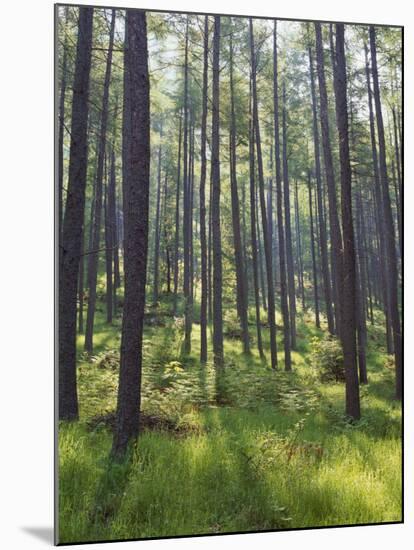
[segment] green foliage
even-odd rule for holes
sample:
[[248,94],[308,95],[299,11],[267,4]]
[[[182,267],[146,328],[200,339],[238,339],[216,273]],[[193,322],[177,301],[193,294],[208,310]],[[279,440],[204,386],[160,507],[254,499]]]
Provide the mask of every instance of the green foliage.
[[[180,356],[181,318],[171,319],[164,326],[146,325],[143,344],[142,417],[141,434],[127,461],[119,466],[108,461],[112,435],[111,428],[116,402],[119,348],[113,326],[109,337],[101,338],[109,347],[81,360],[78,372],[81,421],[75,424],[61,423],[59,430],[60,490],[60,525],[62,542],[209,533],[393,521],[401,519],[401,405],[393,399],[393,372],[373,339],[367,355],[370,384],[361,391],[362,421],[350,424],[343,414],[344,384],[323,384],[307,360],[310,353],[306,344],[316,334],[311,321],[301,323],[294,372],[271,371],[254,353],[250,356],[242,355],[240,340],[225,339],[226,362],[223,372],[224,403],[218,407],[216,401],[216,374],[211,364],[201,367],[195,359],[199,348],[199,329],[194,325],[193,336],[194,355]],[[325,353],[326,341],[319,336],[312,341],[311,350]],[[106,327],[98,313],[98,324],[106,335]],[[265,339],[265,352],[269,354],[269,342]]]
[[322,338],[314,337],[311,340],[311,363],[318,375],[321,381],[327,383],[332,381],[337,382],[345,380],[345,374],[344,370],[342,349],[339,340],[334,337],[326,335]]

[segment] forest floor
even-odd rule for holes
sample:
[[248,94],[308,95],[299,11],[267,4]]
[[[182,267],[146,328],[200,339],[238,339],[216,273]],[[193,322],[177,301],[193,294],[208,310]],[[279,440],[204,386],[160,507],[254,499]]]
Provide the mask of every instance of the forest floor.
[[[232,322],[225,324],[225,365],[220,406],[216,399],[215,373],[210,363],[203,367],[199,365],[199,324],[193,324],[192,354],[181,358],[182,320],[167,315],[171,304],[164,300],[155,313],[150,311],[145,325],[142,394],[142,434],[125,464],[109,463],[119,366],[120,317],[110,326],[105,323],[103,310],[97,312],[94,357],[87,357],[82,353],[83,337],[79,337],[78,385],[80,406],[80,422],[61,423],[59,429],[59,541],[68,542],[205,534],[336,525],[396,522],[401,520],[401,405],[393,399],[393,370],[382,346],[383,336],[379,328],[369,327],[367,364],[370,384],[361,388],[362,420],[351,425],[344,417],[344,383],[323,383],[312,359],[312,342],[323,337],[306,313],[299,318],[297,350],[292,354],[294,372],[283,373],[283,347],[278,339],[280,370],[275,372],[261,362],[255,348],[249,357],[243,356],[240,340],[230,337]],[[266,357],[270,355],[264,330]]]

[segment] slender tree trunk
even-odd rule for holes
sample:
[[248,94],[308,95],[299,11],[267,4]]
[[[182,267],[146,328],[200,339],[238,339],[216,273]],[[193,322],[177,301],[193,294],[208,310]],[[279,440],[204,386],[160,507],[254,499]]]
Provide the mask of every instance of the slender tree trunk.
[[111,162],[108,195],[109,220],[110,224],[111,238],[113,269],[112,300],[113,308],[113,312],[116,316],[117,306],[117,289],[120,285],[119,264],[119,257],[118,236],[116,218],[116,176],[115,155],[114,148],[112,148],[111,155]]
[[123,154],[124,176],[123,186],[124,206],[124,259],[125,293],[122,327],[120,368],[116,425],[112,447],[112,456],[117,459],[122,459],[127,449],[129,441],[138,435],[141,395],[142,336],[144,315],[148,240],[148,211],[150,176],[150,111],[146,16],[144,11],[127,8],[125,26],[123,142]]
[[180,230],[180,190],[181,168],[181,155],[182,133],[182,112],[180,112],[179,128],[178,147],[177,172],[176,193],[175,218],[175,230],[174,253],[174,288],[173,313],[175,317],[177,312],[178,290],[179,266],[179,252]]
[[379,148],[379,170],[382,192],[384,221],[385,223],[385,235],[389,284],[389,301],[393,336],[396,377],[396,399],[402,399],[402,340],[399,311],[398,310],[398,283],[397,260],[395,241],[395,234],[388,185],[386,154],[384,132],[377,63],[375,27],[371,26],[369,31],[370,35],[370,40],[375,107],[377,123]]
[[222,309],[222,261],[221,238],[220,211],[220,137],[219,133],[220,127],[220,85],[219,81],[220,65],[220,16],[214,16],[214,23],[213,52],[213,86],[212,90],[213,94],[212,107],[212,234],[213,256],[213,344],[214,364],[217,369],[223,367],[223,332]]
[[332,277],[335,284],[334,288],[335,304],[336,329],[339,334],[341,333],[340,319],[341,303],[343,293],[340,287],[340,281],[342,281],[342,239],[338,214],[335,181],[329,129],[328,106],[327,94],[325,77],[324,58],[321,28],[320,22],[315,22],[316,41],[317,69],[319,85],[320,105],[320,112],[325,170],[327,185],[329,208],[329,220],[331,240],[332,260]]
[[273,33],[273,94],[274,128],[275,159],[276,171],[276,191],[277,213],[278,224],[277,225],[279,245],[279,264],[280,268],[281,306],[284,330],[284,352],[285,370],[291,371],[290,332],[290,321],[288,304],[287,285],[286,263],[285,256],[285,238],[283,222],[283,208],[282,185],[280,154],[279,113],[278,78],[277,32],[277,23],[275,19]]
[[260,308],[259,283],[258,262],[257,228],[256,217],[256,204],[255,177],[256,173],[255,169],[254,146],[254,128],[252,112],[252,99],[250,96],[249,138],[249,164],[250,186],[250,206],[251,228],[252,267],[253,271],[253,280],[255,303],[257,343],[259,354],[261,359],[264,359],[264,355],[263,348],[261,331]]
[[[103,176],[105,155],[108,112],[109,88],[111,76],[112,58],[113,45],[114,41],[115,17],[116,19],[115,11],[113,8],[112,12],[106,68],[104,82],[102,105],[101,123],[99,136],[98,159],[96,181],[96,189],[95,212],[93,231],[93,235],[92,250],[98,251],[100,246],[101,219],[102,211],[103,185]],[[96,300],[97,296],[96,292],[99,256],[99,252],[93,252],[88,255],[88,285],[89,293],[85,337],[85,349],[90,355],[93,351],[93,341],[94,321],[96,306]]]
[[291,230],[290,207],[290,196],[287,151],[287,130],[286,97],[285,83],[283,81],[283,99],[282,122],[283,144],[283,187],[284,203],[285,225],[286,251],[287,274],[287,278],[289,302],[291,345],[292,349],[296,349],[296,301],[295,288],[294,269]]
[[311,47],[308,49],[311,87],[313,122],[314,152],[315,160],[316,189],[316,193],[318,205],[318,215],[319,235],[321,258],[323,283],[325,303],[325,307],[328,325],[328,329],[331,335],[335,333],[333,310],[332,309],[331,278],[330,273],[325,220],[323,204],[322,180],[320,160],[320,149],[319,134],[317,114],[317,108],[312,51]]
[[162,161],[162,123],[161,121],[160,136],[160,142],[158,152],[157,182],[156,208],[155,225],[154,247],[153,282],[153,297],[152,301],[154,306],[157,304],[159,297],[159,265],[160,243],[160,239],[161,229],[160,231],[161,219],[160,211],[161,207],[161,183]]
[[230,93],[231,111],[230,134],[230,172],[231,194],[232,217],[234,248],[235,254],[236,272],[237,294],[238,312],[242,333],[243,349],[244,353],[250,353],[248,325],[247,297],[243,263],[241,233],[240,228],[240,215],[237,176],[236,155],[236,121],[234,101],[233,57],[233,37],[231,33],[230,38]]
[[253,114],[253,120],[255,131],[255,137],[257,158],[260,205],[262,221],[266,267],[268,300],[268,318],[270,333],[271,367],[277,369],[277,349],[276,334],[275,311],[273,280],[272,257],[271,245],[269,240],[264,185],[263,162],[262,157],[260,128],[258,112],[258,103],[256,83],[256,59],[254,43],[253,24],[252,18],[249,19],[252,78]]
[[349,149],[348,128],[348,121],[346,73],[344,42],[344,24],[336,24],[336,66],[334,70],[337,123],[338,128],[341,177],[341,197],[343,240],[344,245],[343,252],[343,270],[341,279],[343,294],[342,306],[340,315],[341,319],[341,337],[344,359],[346,394],[346,414],[354,420],[360,419],[360,408],[358,374],[356,360],[356,313],[357,309],[356,296],[356,267],[352,208],[352,179]]
[[185,332],[183,346],[183,353],[188,355],[191,351],[191,340],[192,322],[191,299],[190,262],[191,258],[190,249],[190,190],[188,148],[188,129],[189,125],[188,116],[188,52],[189,26],[188,15],[187,15],[185,40],[184,77],[184,125],[183,148],[183,240],[184,262],[184,282],[183,289],[185,305],[184,309],[185,325]]
[[110,214],[109,197],[110,192],[108,188],[110,184],[105,187],[104,209],[105,217],[105,252],[106,274],[106,311],[107,317],[106,319],[108,324],[112,323],[113,317],[113,253],[112,230]]
[[365,53],[365,60],[366,64],[365,68],[367,85],[371,142],[373,171],[374,175],[374,191],[373,196],[374,200],[375,212],[376,232],[378,236],[379,268],[374,271],[379,272],[380,286],[382,290],[386,332],[387,352],[391,355],[393,346],[392,342],[389,299],[389,273],[386,264],[385,225],[383,210],[383,205],[381,184],[380,180],[374,118],[373,103],[368,56],[368,48],[366,44],[364,45]]
[[299,209],[298,186],[298,182],[296,178],[294,184],[295,198],[294,202],[295,208],[295,225],[297,256],[298,278],[299,282],[302,305],[303,310],[305,310],[306,306],[304,284],[304,272],[303,261],[302,248],[301,235],[300,214]]
[[59,298],[59,366],[58,375],[59,397],[59,420],[73,420],[78,418],[77,382],[76,377],[76,300],[82,237],[84,216],[88,145],[87,135],[88,103],[91,60],[92,36],[93,8],[79,7],[79,22],[73,90],[71,136],[67,198],[60,243]]
[[206,169],[207,165],[206,150],[207,114],[208,72],[209,40],[209,18],[205,15],[204,36],[203,80],[202,110],[201,131],[201,163],[200,186],[199,196],[200,204],[200,235],[201,257],[201,292],[200,315],[200,362],[204,364],[207,360],[207,318],[208,296],[208,277],[207,254],[206,219],[205,187],[206,181]]
[[308,174],[308,194],[309,204],[310,226],[311,248],[312,259],[313,277],[314,302],[315,312],[315,323],[317,328],[320,328],[319,296],[318,289],[318,282],[317,269],[315,247],[314,227],[313,216],[312,198],[311,179],[310,171]]

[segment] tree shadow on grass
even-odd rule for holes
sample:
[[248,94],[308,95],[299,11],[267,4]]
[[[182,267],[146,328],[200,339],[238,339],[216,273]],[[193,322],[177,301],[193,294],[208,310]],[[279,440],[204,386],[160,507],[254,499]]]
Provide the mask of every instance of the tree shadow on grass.
[[126,488],[129,482],[129,477],[135,452],[135,443],[130,445],[122,461],[115,461],[108,455],[106,467],[98,483],[93,505],[89,515],[90,532],[96,534],[98,538],[102,537],[103,533],[107,531],[111,523],[120,509]]

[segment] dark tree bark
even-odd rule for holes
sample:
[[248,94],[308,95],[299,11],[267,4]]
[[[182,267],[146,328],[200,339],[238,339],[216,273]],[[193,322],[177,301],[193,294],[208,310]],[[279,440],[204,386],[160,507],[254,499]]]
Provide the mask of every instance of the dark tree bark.
[[113,317],[113,245],[112,238],[113,234],[112,229],[112,224],[110,216],[109,195],[110,191],[109,190],[110,184],[109,182],[105,188],[104,208],[105,220],[105,254],[106,276],[106,320],[108,324],[112,323]]
[[171,294],[171,261],[170,242],[169,238],[168,217],[168,199],[169,195],[168,180],[168,173],[166,170],[164,177],[164,193],[163,216],[163,233],[165,252],[166,274],[167,294]]
[[180,200],[181,166],[181,155],[182,133],[182,112],[180,112],[179,126],[178,147],[177,172],[176,193],[175,218],[175,230],[174,253],[174,290],[173,313],[175,316],[177,312],[178,290],[179,266],[179,252],[180,230]]
[[389,191],[388,182],[386,154],[384,130],[378,74],[376,48],[376,40],[375,29],[372,25],[369,30],[372,67],[372,73],[374,89],[374,95],[379,147],[379,170],[382,194],[385,231],[385,241],[386,245],[389,291],[389,302],[393,336],[396,378],[396,399],[402,399],[402,340],[400,320],[398,305],[398,284],[397,259],[395,241],[395,235]]
[[124,83],[123,149],[124,178],[123,183],[124,209],[124,261],[125,293],[122,326],[121,353],[116,425],[112,447],[112,456],[117,459],[123,459],[130,440],[138,435],[141,391],[142,337],[144,315],[148,238],[148,213],[150,170],[150,114],[146,16],[144,11],[127,8],[125,26]]
[[344,44],[344,24],[336,24],[336,64],[334,73],[335,83],[336,110],[339,139],[340,168],[341,176],[341,198],[343,241],[343,266],[341,282],[343,297],[341,311],[341,337],[344,359],[346,394],[346,415],[355,420],[360,419],[360,408],[358,374],[356,360],[356,313],[357,309],[356,296],[356,267],[352,208],[352,179],[349,149],[348,122],[346,71]]
[[[116,169],[114,148],[112,148],[111,155],[111,160],[110,175],[108,191],[108,214],[112,253],[113,271],[112,296],[113,313],[116,314],[117,308],[117,289],[120,285],[118,244],[118,239],[116,217]],[[108,250],[110,247],[106,246]],[[107,299],[109,300],[109,295]]]
[[259,280],[258,265],[257,223],[256,220],[256,205],[255,176],[254,139],[254,128],[252,112],[252,97],[250,97],[249,138],[249,166],[250,188],[250,207],[251,229],[252,266],[253,274],[253,281],[255,304],[257,343],[259,354],[261,359],[264,359],[264,355],[263,348],[261,331],[260,312]]
[[308,176],[308,194],[309,204],[310,226],[311,249],[312,259],[313,281],[314,300],[315,314],[315,323],[317,328],[320,328],[319,296],[318,285],[318,279],[316,258],[315,245],[315,236],[314,232],[313,211],[312,193],[311,182],[311,176],[309,171]]
[[209,36],[209,18],[205,15],[204,34],[203,80],[202,110],[201,131],[201,167],[199,196],[200,206],[200,235],[201,257],[201,292],[200,315],[200,362],[204,364],[207,360],[207,318],[208,296],[208,277],[207,254],[206,219],[206,209],[205,194],[207,161],[206,156],[207,109],[208,77]]
[[284,352],[285,370],[290,371],[291,367],[290,336],[290,322],[287,291],[287,282],[285,252],[285,238],[283,222],[283,208],[282,185],[280,153],[279,114],[278,77],[277,33],[277,23],[275,19],[273,33],[273,98],[274,120],[274,137],[275,153],[276,175],[276,193],[278,228],[279,254],[281,301],[281,306],[284,330]]
[[212,90],[213,94],[212,107],[212,236],[213,258],[213,345],[214,363],[215,367],[220,368],[223,366],[223,333],[222,310],[222,263],[220,209],[220,138],[219,134],[220,122],[220,85],[219,81],[220,65],[220,16],[214,16],[214,23],[213,52],[213,85]]
[[78,408],[76,374],[76,300],[84,216],[88,145],[87,136],[88,104],[91,60],[92,36],[93,8],[79,7],[79,22],[73,90],[71,134],[68,186],[65,212],[60,243],[59,296],[59,364],[58,375],[59,397],[59,420],[73,420],[78,418]]
[[[365,60],[366,64],[365,68],[367,85],[369,113],[370,131],[373,170],[374,176],[373,192],[376,230],[378,237],[377,257],[379,258],[379,266],[371,272],[375,273],[379,273],[380,285],[376,286],[381,288],[382,298],[385,317],[387,348],[387,352],[391,354],[393,350],[389,302],[389,280],[388,282],[389,273],[386,264],[385,225],[383,210],[382,192],[379,171],[377,147],[376,141],[375,124],[373,106],[373,95],[371,87],[370,71],[368,57],[368,49],[367,44],[364,45],[365,53]],[[380,293],[377,292],[377,298]]]
[[295,219],[296,248],[297,258],[297,267],[298,273],[299,287],[301,298],[303,311],[306,309],[306,305],[304,285],[304,272],[303,263],[302,246],[301,235],[300,214],[299,209],[298,186],[298,182],[295,177],[294,188],[295,195],[294,197]]
[[[332,277],[335,283],[334,291],[335,301],[336,331],[340,334],[340,318],[342,291],[340,288],[340,282],[342,278],[342,239],[338,214],[335,181],[330,138],[328,111],[328,106],[324,62],[324,57],[321,28],[320,23],[315,22],[316,42],[317,69],[319,85],[320,105],[320,113],[324,161],[328,195],[329,211],[329,219],[332,253]],[[322,210],[318,212],[321,214]]]
[[154,248],[153,278],[153,294],[152,301],[154,306],[157,304],[159,296],[159,262],[160,246],[161,224],[161,216],[160,212],[161,206],[161,193],[162,153],[162,123],[161,121],[160,134],[160,142],[158,152],[157,182],[156,208],[155,223]]
[[237,294],[238,314],[240,322],[242,334],[243,348],[244,353],[250,353],[248,322],[247,299],[246,284],[244,274],[242,247],[240,224],[240,213],[237,176],[236,145],[236,121],[234,99],[233,57],[233,35],[230,33],[230,94],[231,110],[230,133],[230,173],[231,195],[232,219],[234,247],[235,254],[236,274]]
[[271,246],[268,233],[268,227],[265,196],[264,189],[264,180],[260,130],[258,111],[258,103],[256,81],[256,61],[252,17],[249,20],[252,81],[253,113],[253,122],[254,126],[258,169],[258,176],[260,205],[262,221],[264,245],[266,265],[268,304],[268,318],[270,333],[271,367],[277,369],[277,349],[276,334],[275,311],[273,280],[272,257]]
[[283,158],[283,188],[284,204],[285,226],[286,250],[287,280],[289,303],[290,327],[290,341],[292,350],[296,348],[296,301],[295,288],[294,269],[292,243],[291,230],[290,207],[290,196],[287,151],[287,124],[286,101],[286,93],[285,84],[283,81],[283,99],[282,122],[283,146],[282,152]]
[[[101,218],[102,212],[103,188],[103,176],[105,155],[108,114],[109,86],[111,77],[112,57],[114,39],[115,19],[115,11],[113,8],[112,12],[106,68],[104,82],[102,103],[101,122],[99,135],[98,156],[96,183],[95,214],[93,228],[92,251],[98,251],[100,246]],[[93,341],[94,321],[96,306],[96,291],[99,256],[99,251],[88,254],[88,287],[89,293],[85,337],[85,351],[91,354],[93,351]]]
[[190,191],[189,170],[188,147],[188,130],[189,126],[188,113],[188,53],[189,25],[188,16],[187,14],[185,41],[184,66],[184,124],[183,147],[183,241],[184,263],[184,282],[183,286],[184,302],[185,332],[183,346],[183,354],[189,354],[191,350],[192,312],[191,297],[191,270],[190,263],[191,259],[190,248],[190,222],[191,218],[190,213]]
[[85,237],[84,230],[82,234],[81,247],[79,269],[78,294],[79,305],[78,308],[78,333],[83,335],[84,327],[84,319],[83,315],[84,311],[84,263],[85,265],[84,258],[84,241]]

